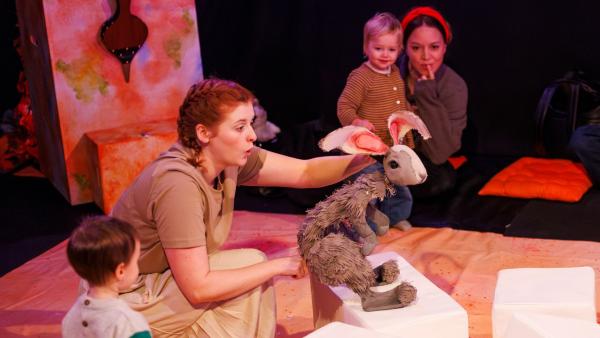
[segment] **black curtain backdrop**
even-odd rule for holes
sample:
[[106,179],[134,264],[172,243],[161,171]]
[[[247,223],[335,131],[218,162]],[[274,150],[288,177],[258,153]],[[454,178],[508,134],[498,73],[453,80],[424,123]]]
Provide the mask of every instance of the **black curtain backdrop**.
[[[255,93],[269,113],[269,119],[286,130],[304,122],[320,119],[328,129],[337,127],[336,102],[350,71],[362,62],[362,25],[376,12],[389,11],[400,16],[416,5],[430,5],[439,9],[452,25],[455,37],[447,52],[447,62],[467,81],[469,88],[469,125],[465,136],[464,149],[467,153],[520,156],[532,153],[533,133],[533,113],[544,86],[573,68],[581,69],[600,80],[600,2],[578,0],[553,2],[505,0],[477,1],[402,1],[366,0],[362,1],[314,0],[283,1],[278,0],[231,1],[197,0],[201,49],[205,74],[239,81]],[[2,25],[3,65],[1,111],[14,108],[18,100],[16,85],[20,63],[12,44],[17,33],[15,0],[8,0],[1,4]]]
[[291,1],[216,1],[198,0],[197,5],[201,48],[205,76],[214,76],[236,80],[254,91],[268,112],[270,120],[286,129],[303,122],[320,118],[330,129],[336,126],[336,102],[350,71],[362,62],[362,26],[376,12],[388,11],[400,16],[414,6],[431,5],[440,10],[452,25],[455,38],[448,50],[446,62],[466,80],[469,87],[469,125],[462,145],[466,153],[521,156],[531,154],[533,141],[533,113],[544,86],[573,68],[579,68],[600,80],[600,3],[582,0],[549,2],[543,1],[524,2],[515,0],[469,1],[322,1],[313,0]]
[[22,68],[18,54],[13,45],[14,40],[18,37],[19,32],[17,26],[16,6],[14,0],[0,1],[0,16],[3,18],[0,21],[1,42],[0,51],[2,54],[2,72],[0,88],[0,124],[5,111],[14,109],[20,98],[19,94],[16,88],[19,72]]

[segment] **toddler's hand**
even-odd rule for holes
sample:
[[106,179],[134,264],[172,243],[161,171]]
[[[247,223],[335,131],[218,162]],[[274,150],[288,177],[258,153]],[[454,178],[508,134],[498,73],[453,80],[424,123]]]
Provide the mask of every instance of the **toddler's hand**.
[[366,128],[371,131],[372,131],[375,129],[373,124],[369,121],[365,119],[361,119],[357,118],[352,121],[352,125]]

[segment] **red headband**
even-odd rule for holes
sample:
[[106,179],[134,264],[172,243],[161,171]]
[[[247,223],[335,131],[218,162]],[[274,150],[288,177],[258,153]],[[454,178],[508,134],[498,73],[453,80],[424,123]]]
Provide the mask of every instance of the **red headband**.
[[417,17],[422,15],[431,17],[440,23],[444,30],[446,37],[446,43],[449,44],[452,39],[452,33],[450,29],[449,25],[442,15],[436,10],[430,7],[423,6],[425,7],[417,7],[408,12],[401,21],[401,25],[404,31],[407,25],[413,20]]

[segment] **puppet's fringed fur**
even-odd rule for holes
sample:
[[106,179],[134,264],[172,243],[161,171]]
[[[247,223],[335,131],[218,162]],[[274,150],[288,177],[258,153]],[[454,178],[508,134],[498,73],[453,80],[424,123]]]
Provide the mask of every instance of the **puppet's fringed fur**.
[[363,238],[372,235],[372,240],[376,241],[374,234],[366,222],[365,215],[368,203],[375,198],[381,199],[395,192],[393,187],[381,172],[377,172],[362,175],[353,182],[342,186],[326,199],[316,204],[315,207],[308,211],[307,215],[298,233],[298,241],[301,253],[304,258],[307,258],[308,252],[313,245],[327,235],[327,230],[330,226],[339,227],[347,224],[352,227]]
[[398,298],[399,304],[403,307],[407,306],[414,301],[416,297],[417,291],[415,287],[409,283],[405,282],[402,282],[396,289],[396,294]]
[[[376,277],[372,267],[366,259],[360,245],[345,235],[342,227],[350,226],[366,242],[362,245],[376,245],[376,237],[366,222],[365,215],[368,203],[375,198],[380,199],[394,193],[394,188],[381,172],[375,172],[362,175],[353,182],[342,186],[326,199],[318,203],[313,209],[309,210],[298,234],[298,240],[300,251],[310,271],[319,278],[321,282],[332,286],[344,284],[358,294],[364,297],[372,292],[368,289],[376,284]],[[394,262],[383,267],[382,275],[389,282],[393,281],[398,275],[398,265]]]
[[371,266],[360,252],[360,248],[357,243],[349,239],[343,235],[331,233],[325,237],[322,241],[318,241],[311,249],[307,261],[307,265],[312,273],[317,276],[322,283],[334,286],[345,284],[361,296],[369,292],[369,287],[374,286],[375,282],[375,274]]
[[383,282],[383,283],[387,284],[391,283],[395,281],[399,274],[399,270],[397,265],[395,261],[391,260],[382,264],[382,271],[381,278]]

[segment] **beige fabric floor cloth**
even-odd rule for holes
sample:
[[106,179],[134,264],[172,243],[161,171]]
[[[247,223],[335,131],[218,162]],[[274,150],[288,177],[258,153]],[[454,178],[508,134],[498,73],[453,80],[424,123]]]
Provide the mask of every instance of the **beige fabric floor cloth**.
[[[599,280],[600,243],[592,242],[532,239],[504,237],[498,234],[455,230],[448,228],[414,228],[406,232],[392,230],[380,239],[381,244],[376,248],[377,252],[396,251],[433,282],[459,302],[468,311],[470,336],[474,338],[491,337],[491,309],[497,273],[500,269],[522,267],[561,267],[592,266],[596,272],[596,286]],[[76,297],[78,278],[68,265],[65,252],[65,241],[45,253],[0,278],[0,337],[60,337],[60,321]],[[288,254],[296,250],[296,230],[302,219],[301,215],[272,214],[236,211],[230,240],[226,244],[226,248],[252,247],[260,249],[272,258]],[[308,277],[298,280],[280,277],[275,280],[276,287],[278,322],[277,337],[301,337],[313,331],[310,289]]]

